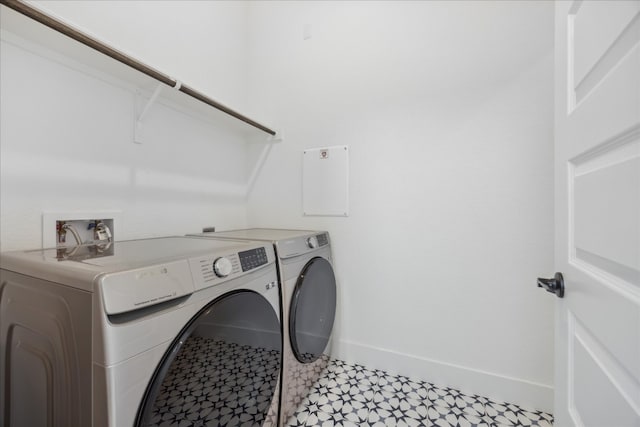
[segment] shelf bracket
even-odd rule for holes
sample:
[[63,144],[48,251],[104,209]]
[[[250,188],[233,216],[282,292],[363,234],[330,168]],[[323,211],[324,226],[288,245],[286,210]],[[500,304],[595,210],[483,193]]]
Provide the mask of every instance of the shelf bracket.
[[275,143],[282,142],[283,140],[283,136],[281,130],[276,130],[274,135],[268,135],[267,142],[271,143]]
[[[144,140],[143,123],[144,118],[148,112],[150,108],[155,102],[157,98],[160,94],[162,90],[165,85],[163,83],[159,83],[149,100],[148,100],[141,113],[137,116],[135,120],[134,135],[134,143],[142,144]],[[138,98],[141,96],[138,94]]]
[[275,135],[271,135],[268,137],[267,144],[265,144],[256,163],[248,180],[246,188],[246,198],[248,198],[254,186],[258,176],[262,168],[265,163],[268,156],[274,143],[282,142],[283,140],[282,134],[280,131],[276,131]]

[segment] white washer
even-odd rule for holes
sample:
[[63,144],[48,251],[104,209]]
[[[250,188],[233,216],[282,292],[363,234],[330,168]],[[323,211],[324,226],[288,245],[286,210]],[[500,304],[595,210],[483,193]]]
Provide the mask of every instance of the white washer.
[[114,242],[110,248],[83,247],[72,253],[55,249],[0,253],[0,376],[2,380],[0,418],[5,426],[106,426],[241,425],[250,424],[277,425],[282,336],[277,276],[273,246],[262,242],[209,240],[183,237]]
[[335,316],[337,291],[335,277],[332,266],[331,246],[328,232],[323,231],[268,229],[249,229],[197,234],[193,236],[220,239],[241,239],[270,242],[274,246],[278,263],[279,276],[281,287],[281,295],[283,338],[283,357],[280,417],[280,424],[285,426],[328,364],[330,351],[331,333]]

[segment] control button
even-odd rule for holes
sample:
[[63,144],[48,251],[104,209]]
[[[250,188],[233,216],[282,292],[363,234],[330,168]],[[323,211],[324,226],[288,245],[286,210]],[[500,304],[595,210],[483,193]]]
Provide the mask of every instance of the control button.
[[222,278],[228,276],[232,271],[232,264],[227,258],[221,257],[214,261],[213,266],[214,271],[217,276]]
[[308,247],[312,249],[314,249],[318,247],[318,242],[316,237],[314,236],[310,237],[306,240],[306,242]]
[[265,249],[263,247],[247,251],[241,252],[239,254],[240,263],[243,271],[247,271],[268,263]]

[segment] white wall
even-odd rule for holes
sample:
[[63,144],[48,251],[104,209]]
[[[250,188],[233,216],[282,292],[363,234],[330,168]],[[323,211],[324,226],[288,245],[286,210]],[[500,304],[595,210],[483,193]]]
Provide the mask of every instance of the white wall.
[[[336,356],[546,410],[552,410],[553,299],[535,287],[535,277],[553,273],[552,60],[553,4],[542,2],[254,2],[249,9],[249,107],[269,114],[284,130],[285,141],[274,146],[249,200],[249,225],[330,230],[340,288],[340,318],[336,328]],[[350,214],[349,218],[305,217],[301,214],[302,149],[344,144],[350,146]],[[302,37],[305,26],[312,32],[309,40]]]
[[37,0],[30,3],[69,24],[123,52],[175,78],[220,102],[243,112],[246,105],[247,52],[246,1],[196,1],[130,0],[126,1],[100,0],[89,1],[85,0]]
[[[119,7],[144,7],[142,3],[37,3],[73,21],[83,21],[93,33],[220,100],[279,124],[286,141],[275,145],[246,205],[240,194],[260,145],[251,143],[247,152],[243,137],[158,104],[146,119],[149,142],[133,145],[133,94],[130,90],[3,42],[1,47],[0,182],[0,233],[2,250],[40,246],[42,210],[123,210],[122,238],[184,233],[211,224],[223,230],[247,225],[327,229],[331,232],[341,293],[335,352],[338,356],[475,392],[551,410],[553,300],[535,287],[535,277],[552,273],[552,7],[552,2],[471,2],[254,2],[241,11],[229,3],[208,2],[194,7],[217,8],[203,15],[214,29],[202,36],[179,19],[180,14],[164,3],[145,9],[165,15],[142,15],[132,20],[120,15]],[[345,219],[301,216],[301,164],[303,148],[348,144],[351,152],[351,216]],[[201,38],[201,50],[178,49],[180,33],[192,41]],[[158,41],[171,45],[171,55],[156,47]],[[310,24],[311,39],[303,40],[304,24]],[[201,66],[193,67],[193,58],[205,58]]]
[[[134,88],[64,59],[60,59],[37,46],[9,36],[11,42],[3,40],[0,52],[0,173],[0,250],[38,248],[42,242],[42,215],[44,211],[122,211],[122,221],[115,233],[119,240],[199,231],[203,226],[234,228],[246,226],[245,187],[248,173],[245,135],[159,103],[154,104],[145,118],[146,142],[141,145],[133,143],[134,115]],[[242,100],[247,92],[244,86],[239,84],[246,72],[244,61],[236,61],[237,52],[217,51],[225,72],[211,80],[213,86],[225,88]],[[200,46],[219,46],[233,44],[233,40],[245,40],[246,28],[238,19],[238,12],[222,4],[214,19],[235,24],[226,26],[222,39],[203,41]],[[223,79],[228,75],[234,75],[227,88]],[[236,47],[246,52],[242,41]]]

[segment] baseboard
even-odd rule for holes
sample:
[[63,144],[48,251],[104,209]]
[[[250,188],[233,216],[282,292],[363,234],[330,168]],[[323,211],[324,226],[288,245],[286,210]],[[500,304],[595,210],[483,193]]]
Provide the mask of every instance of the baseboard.
[[435,384],[454,388],[466,393],[479,395],[497,400],[516,404],[527,409],[534,409],[552,413],[553,409],[554,390],[552,386],[514,378],[439,361],[402,353],[390,350],[342,340],[333,340],[331,351],[331,356],[351,363],[355,363],[397,374],[419,379]]

